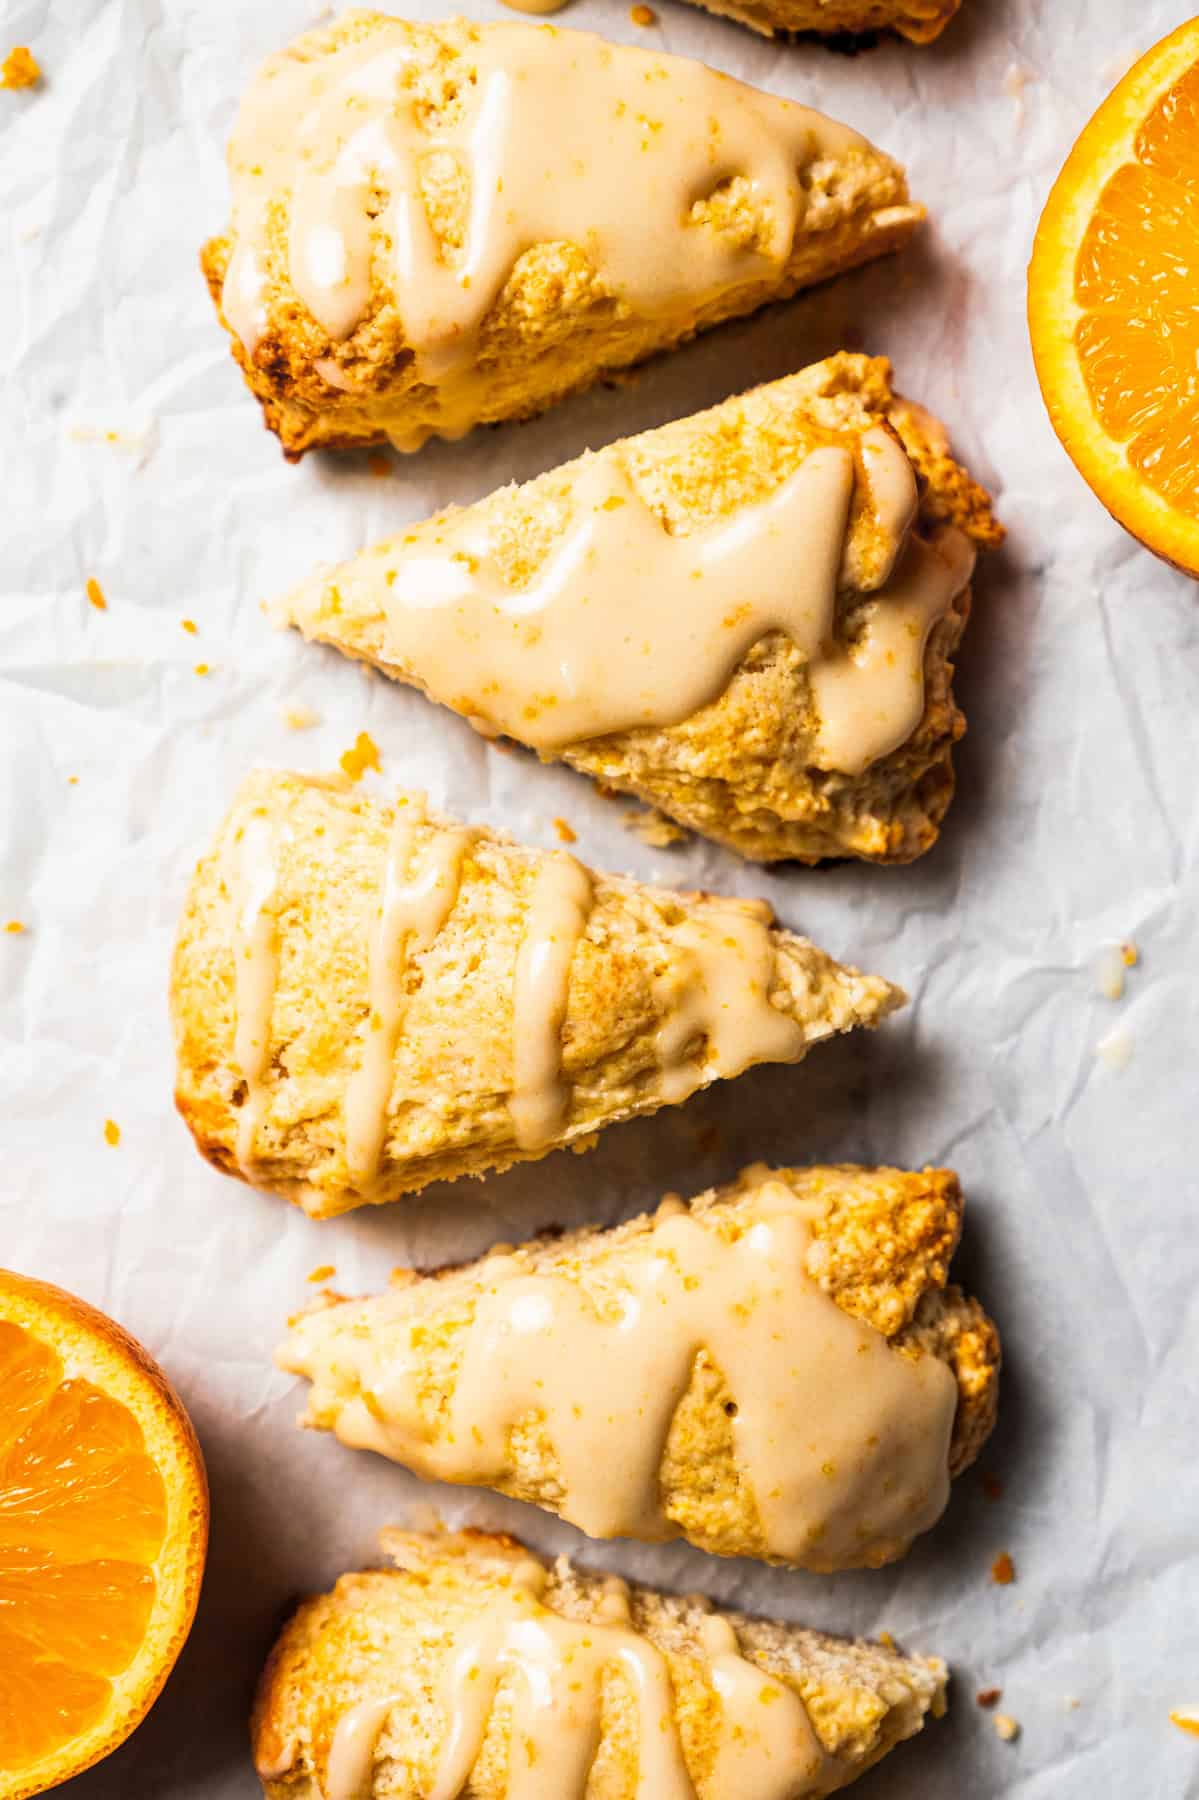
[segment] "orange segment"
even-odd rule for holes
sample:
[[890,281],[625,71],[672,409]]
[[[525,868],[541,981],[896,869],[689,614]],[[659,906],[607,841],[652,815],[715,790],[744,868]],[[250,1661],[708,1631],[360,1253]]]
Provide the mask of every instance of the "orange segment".
[[1193,574],[1199,574],[1199,312],[1194,296],[1199,264],[1199,20],[1192,20],[1152,49],[1110,95],[1081,134],[1052,191],[1039,226],[1029,273],[1029,321],[1037,372],[1054,427],[1077,466],[1111,513],[1149,547]]
[[0,1270],[0,1800],[22,1800],[70,1777],[115,1747],[144,1716],[169,1672],[188,1630],[198,1597],[207,1529],[207,1496],[202,1462],[192,1429],[178,1398],[147,1354],[112,1321],[60,1290]]

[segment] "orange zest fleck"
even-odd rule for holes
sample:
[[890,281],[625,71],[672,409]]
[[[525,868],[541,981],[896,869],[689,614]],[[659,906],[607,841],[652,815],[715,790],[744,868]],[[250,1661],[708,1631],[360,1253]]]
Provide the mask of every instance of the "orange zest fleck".
[[995,1707],[1002,1697],[1002,1690],[998,1687],[991,1687],[986,1689],[982,1689],[977,1692],[975,1697],[977,1705],[981,1708],[987,1709]]
[[352,782],[357,782],[368,769],[379,773],[381,766],[379,750],[373,739],[366,732],[360,732],[357,737],[353,746],[342,754],[339,760],[341,769]]
[[35,85],[41,80],[42,72],[40,66],[30,50],[23,46],[17,46],[8,52],[0,66],[0,87],[14,90],[27,89]]
[[197,627],[195,622],[189,618],[185,618],[181,622],[182,629],[190,634],[194,635],[197,631]]
[[196,664],[194,668],[194,673],[198,676],[207,676],[210,672],[210,665],[202,662]]
[[657,13],[648,5],[639,3],[631,7],[629,15],[631,22],[640,27],[646,28],[651,27],[658,22]]
[[87,580],[85,589],[87,598],[92,607],[101,611],[107,610],[107,600],[97,580],[93,577]]
[[1137,966],[1139,959],[1139,948],[1134,942],[1128,941],[1121,945],[1121,959],[1125,967],[1130,968]]
[[992,1582],[997,1585],[1004,1586],[1012,1584],[1016,1578],[1015,1566],[1011,1557],[1007,1552],[1002,1552],[995,1557],[990,1570]]
[[104,1126],[104,1137],[107,1144],[112,1147],[119,1145],[121,1137],[120,1127],[111,1119],[106,1119]]
[[1174,1709],[1169,1714],[1170,1722],[1179,1729],[1195,1737],[1199,1737],[1199,1709]]
[[566,820],[556,816],[553,822],[556,834],[561,842],[569,844],[577,842],[577,835],[573,829]]
[[7,921],[4,928],[7,933],[12,934],[21,934],[25,932],[27,928],[23,921],[12,919]]
[[308,1274],[307,1279],[310,1283],[316,1283],[328,1280],[337,1272],[335,1266],[330,1264],[323,1264],[316,1267]]

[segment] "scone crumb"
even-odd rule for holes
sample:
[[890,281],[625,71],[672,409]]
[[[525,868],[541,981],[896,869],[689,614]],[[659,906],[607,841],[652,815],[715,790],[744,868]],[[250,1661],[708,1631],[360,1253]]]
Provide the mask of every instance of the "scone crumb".
[[23,46],[16,46],[8,52],[0,66],[0,87],[15,90],[31,88],[41,80],[42,74],[40,66],[30,50]]
[[310,1271],[306,1279],[311,1283],[316,1283],[328,1280],[335,1275],[336,1271],[335,1265],[327,1264],[321,1264]]
[[181,628],[186,632],[192,635],[197,634],[197,626],[195,622],[189,618],[186,618],[181,621]]
[[653,8],[648,5],[639,3],[632,6],[629,15],[631,22],[639,27],[648,28],[657,24],[659,18]]
[[341,769],[352,782],[359,781],[368,769],[379,773],[381,768],[380,753],[373,739],[365,732],[360,732],[357,737],[353,746],[342,754],[339,760]]
[[103,1133],[105,1141],[110,1147],[115,1147],[120,1144],[121,1134],[120,1127],[111,1119],[107,1119],[104,1124]]
[[560,817],[555,817],[553,823],[555,831],[560,841],[567,844],[571,844],[577,842],[577,834],[566,820]]
[[313,709],[300,703],[292,703],[284,704],[281,710],[281,716],[288,729],[296,731],[312,728],[321,722],[321,716]]
[[1123,996],[1125,984],[1125,970],[1127,966],[1121,948],[1111,945],[1102,950],[1096,959],[1094,971],[1095,984],[1099,993],[1108,1000],[1118,1000]]
[[1121,945],[1121,959],[1126,968],[1136,967],[1139,961],[1139,949],[1134,941],[1128,940]]
[[1009,1553],[1001,1552],[995,1558],[991,1567],[991,1579],[994,1584],[1004,1586],[1012,1584],[1016,1578],[1015,1566]]
[[1010,1715],[998,1713],[993,1716],[992,1722],[996,1735],[1004,1742],[1012,1742],[1019,1736],[1021,1728],[1018,1721]]
[[980,1708],[989,1709],[997,1705],[1002,1697],[1002,1690],[997,1686],[979,1690],[976,1694],[976,1703]]
[[1128,1067],[1133,1055],[1133,1037],[1125,1026],[1116,1026],[1105,1034],[1096,1045],[1095,1053],[1098,1060],[1114,1073],[1120,1073]]
[[108,604],[105,596],[97,580],[93,577],[89,577],[86,583],[85,590],[87,598],[92,607],[101,611],[107,610]]
[[894,1650],[896,1647],[896,1642],[893,1636],[889,1631],[884,1630],[879,1633],[878,1642],[888,1649]]
[[1170,1722],[1182,1731],[1199,1738],[1199,1708],[1173,1709],[1169,1714]]
[[26,933],[27,927],[23,921],[16,919],[11,919],[6,922],[4,929],[7,933],[15,935]]
[[664,848],[686,839],[689,833],[653,808],[638,808],[622,820],[624,827],[649,847]]

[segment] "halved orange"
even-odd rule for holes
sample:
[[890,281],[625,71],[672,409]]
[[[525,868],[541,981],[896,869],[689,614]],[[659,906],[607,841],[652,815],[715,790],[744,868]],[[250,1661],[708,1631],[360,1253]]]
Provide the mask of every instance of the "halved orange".
[[1122,80],[1084,129],[1052,189],[1037,232],[1029,273],[1029,323],[1037,373],[1054,428],[1085,479],[1112,514],[1150,549],[1194,575],[1199,573],[1199,19],[1193,18],[1149,51]]
[[151,1707],[186,1638],[198,1599],[207,1540],[208,1495],[201,1452],[184,1408],[158,1367],[131,1337],[103,1314],[56,1287],[0,1269],[0,1800],[24,1800],[74,1775],[118,1746]]

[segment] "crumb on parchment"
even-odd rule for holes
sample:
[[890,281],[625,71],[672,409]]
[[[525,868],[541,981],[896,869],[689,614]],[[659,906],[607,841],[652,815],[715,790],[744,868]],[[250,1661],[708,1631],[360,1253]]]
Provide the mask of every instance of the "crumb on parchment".
[[1095,1047],[1096,1058],[1115,1074],[1127,1068],[1133,1057],[1134,1044],[1132,1035],[1124,1025],[1117,1025],[1099,1039]]
[[566,820],[560,817],[555,817],[553,823],[555,831],[560,841],[566,844],[571,844],[577,842],[577,834]]
[[658,23],[658,17],[655,11],[649,5],[638,3],[631,7],[629,15],[631,22],[640,27],[648,28]]
[[1005,1551],[1000,1553],[995,1557],[991,1566],[991,1579],[994,1584],[1004,1586],[1012,1584],[1016,1578],[1016,1573],[1014,1564],[1010,1554]]
[[326,1281],[335,1275],[336,1271],[335,1265],[329,1264],[321,1264],[311,1270],[306,1279],[311,1283]]
[[119,1145],[121,1137],[120,1127],[111,1119],[107,1119],[104,1124],[103,1133],[105,1141],[109,1146],[114,1147]]
[[979,1690],[976,1694],[976,1703],[980,1708],[989,1709],[995,1707],[1002,1697],[1002,1690],[997,1686]]
[[992,1723],[996,1734],[1003,1742],[1011,1742],[1018,1738],[1021,1728],[1018,1721],[1012,1715],[998,1713],[993,1716]]
[[296,731],[312,728],[321,722],[321,715],[311,708],[303,704],[293,702],[282,705],[281,718],[288,729]]
[[357,782],[368,769],[379,772],[381,768],[379,749],[370,735],[360,731],[353,746],[342,754],[339,761],[342,770],[352,782]]
[[192,635],[197,634],[197,626],[195,622],[189,618],[185,618],[181,620],[181,628],[186,632]]
[[85,585],[85,590],[87,598],[92,607],[100,611],[108,610],[108,603],[98,581],[93,577],[89,577]]
[[1139,961],[1139,948],[1133,940],[1127,940],[1121,946],[1121,959],[1125,967],[1130,968],[1136,967]]
[[15,90],[31,88],[41,80],[42,72],[39,64],[27,46],[15,46],[5,56],[0,66],[0,87]]
[[654,809],[638,807],[621,820],[625,828],[649,847],[664,848],[686,839],[689,833]]
[[1169,1716],[1170,1722],[1182,1731],[1199,1738],[1199,1706],[1171,1710]]
[[202,662],[194,666],[194,674],[201,677],[208,675],[211,671],[211,667],[208,663]]
[[27,927],[23,921],[16,919],[11,919],[6,922],[4,929],[6,933],[15,935],[27,932]]

